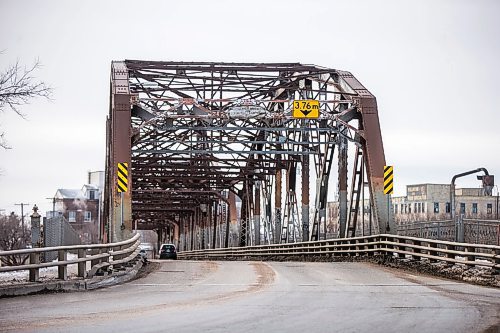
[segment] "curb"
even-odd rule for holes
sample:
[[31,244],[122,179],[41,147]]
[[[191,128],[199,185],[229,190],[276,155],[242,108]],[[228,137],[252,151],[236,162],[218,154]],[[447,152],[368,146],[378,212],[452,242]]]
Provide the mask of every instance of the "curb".
[[70,292],[90,290],[106,287],[123,283],[134,279],[143,265],[142,260],[138,260],[132,267],[128,267],[126,270],[112,273],[111,275],[105,276],[100,276],[87,279],[69,280],[64,281],[60,280],[37,282],[30,282],[21,284],[5,286],[0,286],[0,298],[22,296],[29,295],[62,292]]

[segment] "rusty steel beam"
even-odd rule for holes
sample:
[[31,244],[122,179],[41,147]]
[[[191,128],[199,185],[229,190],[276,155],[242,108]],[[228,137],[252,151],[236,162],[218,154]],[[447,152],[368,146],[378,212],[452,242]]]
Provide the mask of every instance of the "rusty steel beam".
[[[110,148],[108,152],[109,165],[107,170],[108,174],[108,193],[110,197],[109,204],[110,205],[108,222],[110,230],[110,241],[115,242],[127,239],[132,229],[131,191],[129,190],[123,193],[123,197],[117,190],[117,177],[118,163],[127,163],[130,167],[131,157],[130,129],[131,117],[131,96],[129,86],[128,70],[124,62],[112,62],[111,75],[111,97],[109,123]],[[129,188],[132,188],[132,177],[128,177],[128,182]]]

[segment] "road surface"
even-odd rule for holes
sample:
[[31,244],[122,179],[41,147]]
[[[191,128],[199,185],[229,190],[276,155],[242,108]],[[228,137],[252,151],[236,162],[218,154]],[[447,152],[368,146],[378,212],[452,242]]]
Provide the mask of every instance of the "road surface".
[[0,331],[25,332],[221,332],[476,332],[500,332],[500,290],[429,277],[423,277],[366,263],[242,262],[179,261],[161,261],[158,269],[148,275],[125,284],[88,292],[83,292],[37,295],[0,299]]

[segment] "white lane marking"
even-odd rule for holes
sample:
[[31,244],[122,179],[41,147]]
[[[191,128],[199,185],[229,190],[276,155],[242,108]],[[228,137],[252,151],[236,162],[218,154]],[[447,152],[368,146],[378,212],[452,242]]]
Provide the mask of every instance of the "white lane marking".
[[137,284],[132,284],[130,285],[141,286],[195,286],[193,285],[200,286],[256,286],[260,285],[258,283],[244,284],[183,284],[163,283],[154,283],[146,284],[148,283],[143,284],[139,284],[135,283]]

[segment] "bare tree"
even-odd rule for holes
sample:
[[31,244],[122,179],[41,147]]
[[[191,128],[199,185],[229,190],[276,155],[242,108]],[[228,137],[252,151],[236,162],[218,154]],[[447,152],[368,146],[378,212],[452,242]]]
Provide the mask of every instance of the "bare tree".
[[[34,98],[39,97],[50,98],[53,89],[41,81],[37,81],[33,75],[36,70],[40,68],[40,62],[36,60],[32,67],[21,67],[18,61],[13,65],[7,68],[4,72],[0,72],[0,112],[4,112],[6,108],[13,111],[23,118],[26,116],[20,111],[20,106],[27,104]],[[6,144],[3,131],[0,135],[0,147],[6,149],[11,148]]]
[[[26,225],[23,226],[21,217],[13,213],[9,215],[0,215],[0,250],[6,251],[26,248],[31,242],[31,229]],[[1,257],[2,263],[8,265],[17,265],[24,264],[27,260],[29,256],[18,256],[13,255],[11,256],[5,256]]]

